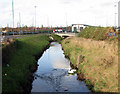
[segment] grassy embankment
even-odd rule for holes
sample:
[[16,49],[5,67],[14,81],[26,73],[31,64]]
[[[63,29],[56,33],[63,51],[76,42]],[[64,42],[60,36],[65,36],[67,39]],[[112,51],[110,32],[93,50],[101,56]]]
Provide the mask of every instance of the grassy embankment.
[[109,32],[114,32],[113,28],[109,27],[104,28],[106,27],[87,27],[89,28],[85,28],[82,32],[80,32],[78,36],[81,37],[88,39],[99,40],[97,41],[101,40],[104,41],[102,40],[107,41],[114,41],[114,42],[118,41],[118,31],[115,32],[115,35],[117,36],[112,36],[110,37],[108,33]]
[[[32,75],[35,70],[36,72],[37,66],[37,60],[42,54],[44,50],[48,47],[51,40],[50,39],[48,35],[35,35],[27,37],[16,39],[16,41],[7,46],[3,47],[3,57],[2,55],[3,61],[2,60],[3,66],[2,68],[3,72],[3,85],[2,90],[3,88],[3,93],[6,92],[17,92],[22,93],[24,92],[29,93],[32,87],[31,85],[33,80],[33,75]],[[51,35],[56,38],[53,39],[60,40],[62,40],[55,35]]]
[[[86,84],[89,85],[89,88],[94,91],[97,92],[118,92],[118,45],[117,38],[112,38],[112,40],[116,40],[114,41],[107,41],[111,39],[106,39],[106,41],[101,41],[100,39],[104,40],[104,35],[106,29],[101,27],[95,28],[91,27],[90,30],[87,28],[83,31],[87,31],[85,32],[81,32],[81,37],[74,37],[68,38],[62,41],[62,45],[66,55],[67,56],[69,57],[72,64],[77,67],[81,75],[80,76],[84,81],[85,79]],[[92,33],[96,32],[94,37],[92,37],[93,35],[88,34],[88,32]],[[104,33],[100,35],[101,30],[104,31]],[[84,39],[86,38],[93,38],[91,39]],[[91,30],[92,28],[93,30],[93,31]],[[80,38],[83,37],[85,38]],[[88,36],[89,35],[91,36]]]

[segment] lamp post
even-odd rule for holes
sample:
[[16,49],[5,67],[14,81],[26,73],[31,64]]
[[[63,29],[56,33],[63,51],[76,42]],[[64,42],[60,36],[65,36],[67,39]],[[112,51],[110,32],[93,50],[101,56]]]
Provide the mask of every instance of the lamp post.
[[21,15],[19,11],[19,27],[21,27]]
[[13,37],[14,35],[14,5],[13,0],[12,1],[12,11],[13,23]]

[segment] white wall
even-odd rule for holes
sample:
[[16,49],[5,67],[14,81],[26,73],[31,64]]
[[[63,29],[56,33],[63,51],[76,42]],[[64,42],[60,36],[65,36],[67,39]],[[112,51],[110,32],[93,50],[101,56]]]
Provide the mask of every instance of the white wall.
[[80,29],[80,27],[83,27],[83,29],[87,26],[76,24],[72,26],[72,33],[74,31],[74,27],[78,28],[77,29],[77,32],[81,32]]

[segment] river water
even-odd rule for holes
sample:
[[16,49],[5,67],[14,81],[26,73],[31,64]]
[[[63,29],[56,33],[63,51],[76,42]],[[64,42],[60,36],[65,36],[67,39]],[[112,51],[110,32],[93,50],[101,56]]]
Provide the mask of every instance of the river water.
[[45,51],[42,56],[38,61],[38,65],[39,65],[37,70],[34,74],[34,80],[32,84],[32,88],[31,93],[34,92],[90,92],[84,82],[82,81],[77,80],[77,75],[76,73],[72,74],[70,74],[67,72],[71,69],[70,65],[70,61],[67,59],[65,57],[64,53],[62,49],[61,44],[60,44],[57,42],[52,42],[50,48]]

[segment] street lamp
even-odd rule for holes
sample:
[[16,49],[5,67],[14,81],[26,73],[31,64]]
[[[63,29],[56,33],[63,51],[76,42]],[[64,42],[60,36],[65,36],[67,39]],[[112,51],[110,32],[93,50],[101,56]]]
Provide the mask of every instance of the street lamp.
[[12,1],[12,11],[13,23],[13,37],[14,35],[14,5],[13,0]]

